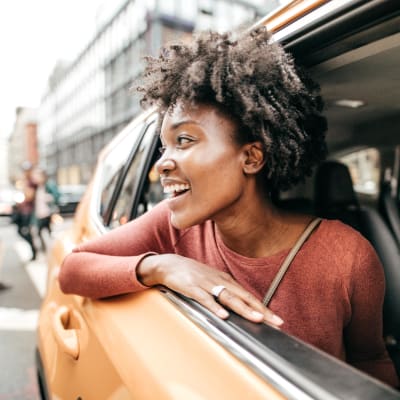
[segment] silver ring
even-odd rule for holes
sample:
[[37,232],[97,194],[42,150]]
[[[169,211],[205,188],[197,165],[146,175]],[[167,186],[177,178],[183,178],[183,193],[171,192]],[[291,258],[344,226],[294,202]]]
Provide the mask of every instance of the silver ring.
[[211,290],[211,294],[217,299],[218,299],[221,293],[225,288],[226,290],[225,286],[221,285],[216,285],[218,286],[214,286]]

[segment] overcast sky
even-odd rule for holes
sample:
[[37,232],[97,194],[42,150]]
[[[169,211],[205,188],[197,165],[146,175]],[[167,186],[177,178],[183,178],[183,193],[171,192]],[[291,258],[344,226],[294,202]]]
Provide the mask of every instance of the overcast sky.
[[96,13],[100,4],[107,0],[8,0],[0,2],[0,137],[8,136],[13,126],[16,107],[21,106],[37,107],[46,86],[47,79],[58,58],[72,59],[90,38],[94,31]]

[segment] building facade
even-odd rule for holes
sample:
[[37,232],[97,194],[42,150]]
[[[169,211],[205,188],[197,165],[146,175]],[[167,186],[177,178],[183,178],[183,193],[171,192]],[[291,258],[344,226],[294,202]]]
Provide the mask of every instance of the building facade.
[[37,126],[37,110],[32,108],[20,107],[16,109],[16,117],[13,129],[11,135],[9,136],[8,151],[8,170],[9,182],[15,183],[21,175],[21,167],[22,163],[27,161],[32,165],[37,165],[39,161]]
[[49,80],[48,89],[42,100],[39,112],[40,153],[44,160],[48,174],[60,184],[73,184],[86,183],[90,180],[99,150],[140,111],[138,97],[132,87],[132,82],[142,74],[144,66],[142,56],[156,54],[161,45],[174,38],[188,36],[195,30],[211,29],[221,31],[227,30],[266,14],[266,3],[269,10],[279,6],[279,1],[246,0],[120,0],[104,3],[108,6],[99,12],[96,35],[74,61],[68,65],[58,64]]

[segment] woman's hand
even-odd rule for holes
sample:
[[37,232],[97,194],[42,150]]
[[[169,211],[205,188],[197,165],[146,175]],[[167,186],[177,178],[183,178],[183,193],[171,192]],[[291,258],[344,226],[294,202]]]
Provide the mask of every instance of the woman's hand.
[[[140,281],[146,286],[163,285],[177,292],[197,301],[219,317],[224,319],[228,318],[229,314],[226,308],[232,310],[243,317],[254,322],[266,322],[278,328],[284,321],[267,308],[257,299],[251,294],[239,285],[229,274],[222,272],[189,258],[173,254],[164,254],[162,255],[152,255],[143,259],[137,269],[137,275]],[[219,295],[217,300],[212,294],[212,289],[217,286],[221,285],[225,287]]]

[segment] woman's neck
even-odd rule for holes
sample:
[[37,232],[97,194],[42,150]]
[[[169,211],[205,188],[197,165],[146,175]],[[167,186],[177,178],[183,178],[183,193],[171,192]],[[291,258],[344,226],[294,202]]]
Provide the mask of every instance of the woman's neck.
[[274,207],[270,201],[263,199],[253,199],[251,203],[251,207],[246,207],[239,212],[215,221],[218,233],[225,245],[232,250],[242,255],[253,258],[266,257],[287,249],[291,248],[295,243],[311,219],[311,216],[287,213]]

